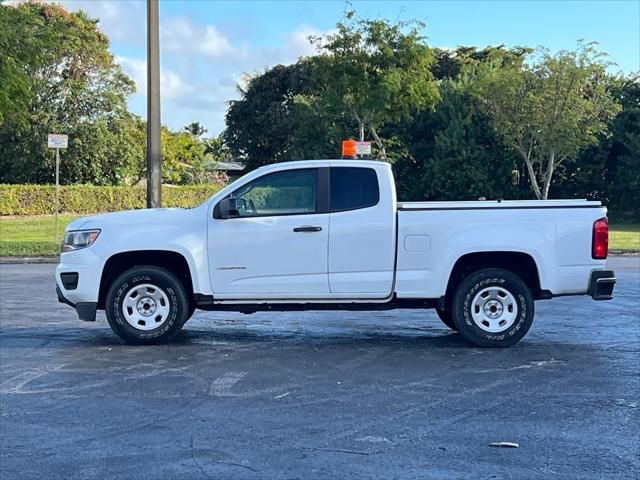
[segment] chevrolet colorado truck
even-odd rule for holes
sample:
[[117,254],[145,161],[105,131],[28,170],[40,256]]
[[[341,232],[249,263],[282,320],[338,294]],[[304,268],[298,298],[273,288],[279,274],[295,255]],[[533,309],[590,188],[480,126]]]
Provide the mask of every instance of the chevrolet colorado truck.
[[517,343],[530,329],[534,315],[534,301],[565,295],[588,295],[597,300],[611,299],[616,278],[614,272],[604,269],[608,250],[608,225],[605,208],[597,201],[575,200],[521,201],[397,202],[392,168],[385,162],[356,160],[323,160],[281,163],[262,167],[233,182],[196,208],[135,210],[90,216],[73,221],[66,229],[56,276],[58,299],[76,309],[80,320],[95,321],[97,309],[104,309],[112,330],[126,342],[139,344],[164,343],[176,335],[196,309],[245,312],[299,310],[337,310],[436,309],[441,320],[473,346],[504,347]]

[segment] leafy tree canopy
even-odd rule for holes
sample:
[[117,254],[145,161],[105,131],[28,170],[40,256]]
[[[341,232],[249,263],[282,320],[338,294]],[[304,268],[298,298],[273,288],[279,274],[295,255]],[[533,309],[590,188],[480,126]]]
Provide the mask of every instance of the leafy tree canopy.
[[485,63],[489,63],[497,67],[522,68],[523,63],[527,56],[533,52],[533,49],[525,47],[506,48],[503,44],[495,47],[489,46],[485,48],[467,47],[459,47],[455,49],[445,49],[435,48],[432,50],[435,58],[432,71],[436,79],[441,80],[456,80],[466,70]]
[[302,60],[289,66],[278,65],[260,74],[246,78],[245,85],[239,88],[242,99],[230,102],[226,117],[226,129],[224,133],[224,140],[235,156],[241,157],[250,169],[266,164],[293,159],[291,152],[300,141],[296,134],[303,123],[300,116],[303,110],[296,100],[300,95],[309,94],[313,89],[312,65]]
[[399,198],[405,200],[476,200],[480,198],[511,198],[520,192],[512,183],[512,177],[517,167],[517,160],[495,134],[486,116],[477,105],[477,101],[456,82],[446,80],[441,86],[441,99],[434,112],[427,111],[417,115],[411,122],[405,122],[399,135],[407,149],[407,153],[395,162]]
[[433,56],[421,32],[425,25],[417,21],[392,23],[386,20],[361,19],[354,12],[349,10],[341,22],[337,24],[335,33],[313,39],[319,53],[310,60],[316,65],[315,73],[321,86],[316,98],[322,111],[337,117],[344,116],[357,124],[359,140],[364,140],[368,129],[379,148],[380,157],[386,158],[385,146],[377,131],[386,124],[408,118],[416,111],[434,106],[439,97],[437,86],[430,68],[433,62]]
[[[134,91],[134,84],[122,71],[110,52],[108,38],[97,28],[97,23],[83,12],[69,13],[59,5],[40,3],[21,3],[15,6],[0,5],[0,84],[12,86],[0,98],[0,149],[3,153],[0,159],[0,182],[38,181],[45,182],[53,178],[52,153],[46,149],[46,137],[48,133],[71,133],[70,144],[84,145],[95,140],[86,135],[120,135],[119,128],[132,118],[126,109],[126,97]],[[94,156],[78,155],[83,150],[79,147],[64,152],[61,173],[63,182],[92,181],[99,183],[104,166],[88,165],[99,160]],[[106,157],[114,157],[119,146],[111,145],[115,150],[108,153]]]
[[536,57],[521,67],[497,65],[490,62],[478,65],[469,77],[475,91],[492,119],[494,127],[501,137],[520,154],[527,168],[532,188],[537,198],[547,199],[554,171],[566,161],[574,161],[581,150],[597,142],[599,136],[607,131],[609,122],[620,110],[620,106],[607,87],[608,79],[606,72],[608,64],[593,43],[580,43],[575,51],[562,51],[554,55],[545,49],[539,49]]

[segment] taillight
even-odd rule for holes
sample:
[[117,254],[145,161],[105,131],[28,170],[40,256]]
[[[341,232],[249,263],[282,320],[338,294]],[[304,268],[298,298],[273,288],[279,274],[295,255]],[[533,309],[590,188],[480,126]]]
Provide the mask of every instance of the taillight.
[[592,259],[606,259],[608,254],[608,219],[604,217],[595,221],[593,225],[592,252]]

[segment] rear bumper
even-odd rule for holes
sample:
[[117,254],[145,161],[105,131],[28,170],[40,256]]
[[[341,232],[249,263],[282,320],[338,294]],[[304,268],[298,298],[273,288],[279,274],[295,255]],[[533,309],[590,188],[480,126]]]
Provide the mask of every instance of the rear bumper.
[[66,298],[58,285],[56,285],[56,291],[59,302],[66,304],[76,309],[79,319],[85,321],[95,321],[96,317],[97,306],[97,302],[80,302],[75,304]]
[[616,281],[615,272],[611,270],[599,270],[591,272],[588,293],[594,300],[609,300],[613,298],[613,292]]

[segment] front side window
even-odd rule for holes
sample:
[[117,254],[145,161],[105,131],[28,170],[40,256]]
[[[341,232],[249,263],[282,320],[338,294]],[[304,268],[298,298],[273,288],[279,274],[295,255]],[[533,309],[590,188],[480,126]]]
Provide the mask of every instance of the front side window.
[[332,167],[330,170],[330,210],[333,212],[357,209],[369,207],[376,205],[379,201],[379,189],[377,177],[375,170],[370,168],[356,167]]
[[279,172],[263,176],[242,187],[233,194],[237,200],[238,213],[240,217],[255,216],[266,216],[316,213],[316,169],[302,169]]

